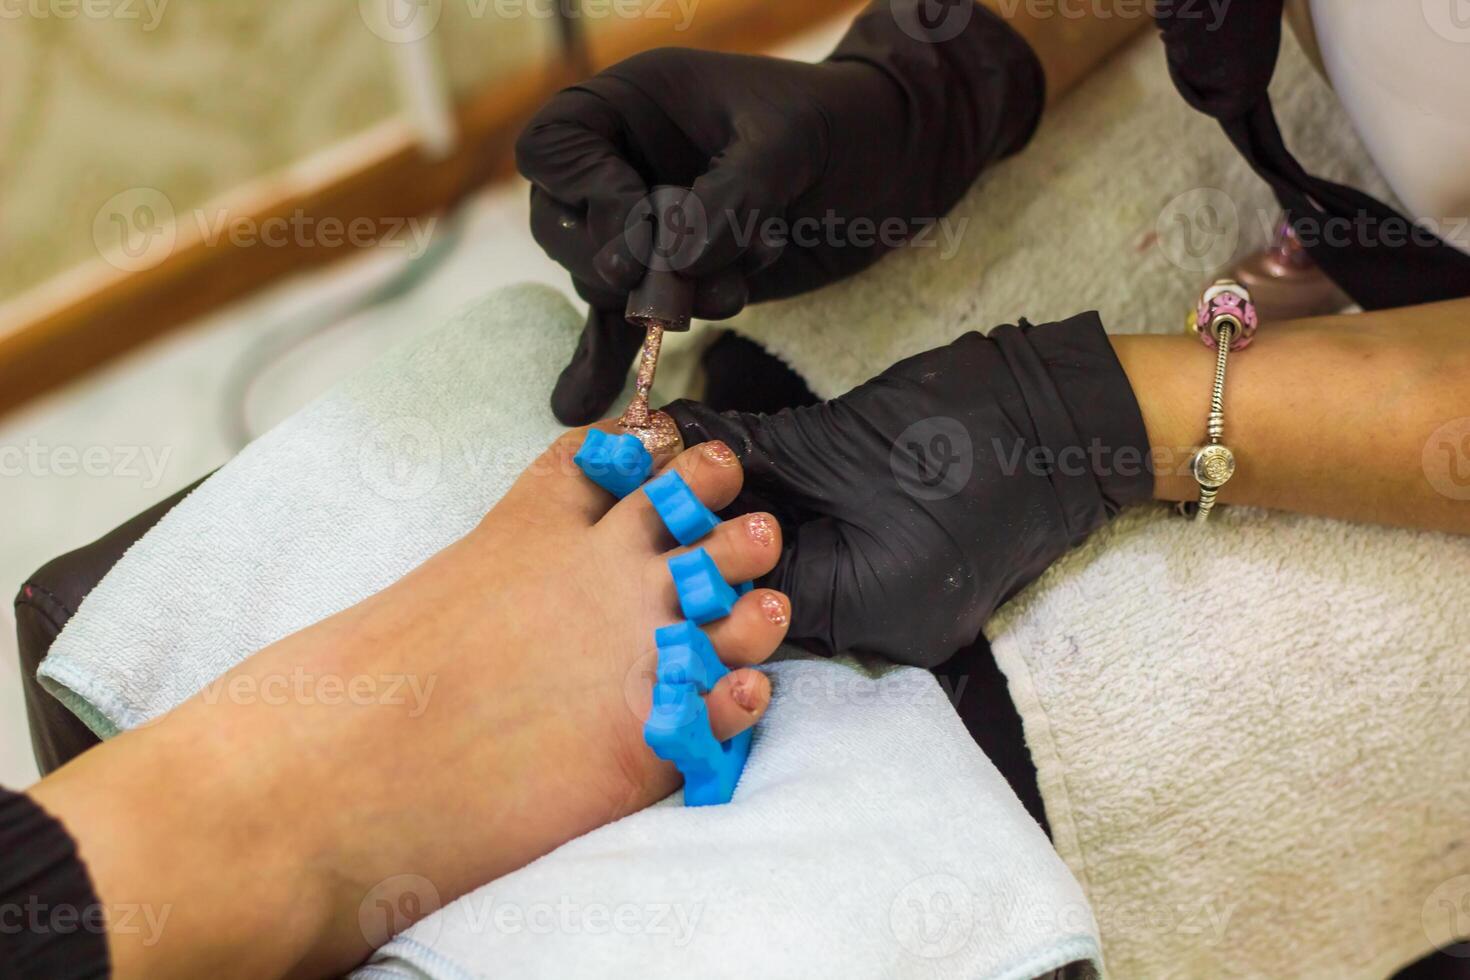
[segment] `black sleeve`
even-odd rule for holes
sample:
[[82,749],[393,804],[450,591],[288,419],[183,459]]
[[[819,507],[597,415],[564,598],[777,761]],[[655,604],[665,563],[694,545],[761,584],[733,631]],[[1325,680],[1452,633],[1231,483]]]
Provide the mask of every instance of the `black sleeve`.
[[95,894],[89,876],[66,829],[27,796],[0,788],[0,977],[17,980],[94,977],[106,977],[110,973],[104,911]]

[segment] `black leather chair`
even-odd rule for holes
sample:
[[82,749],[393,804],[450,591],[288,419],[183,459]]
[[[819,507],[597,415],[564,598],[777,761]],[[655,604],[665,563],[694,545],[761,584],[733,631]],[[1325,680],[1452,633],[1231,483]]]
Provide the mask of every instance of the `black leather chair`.
[[56,558],[28,577],[15,598],[14,606],[23,689],[34,755],[43,776],[100,741],[90,730],[37,682],[36,672],[56,638],[82,602],[124,553],[203,480],[187,487],[86,546]]

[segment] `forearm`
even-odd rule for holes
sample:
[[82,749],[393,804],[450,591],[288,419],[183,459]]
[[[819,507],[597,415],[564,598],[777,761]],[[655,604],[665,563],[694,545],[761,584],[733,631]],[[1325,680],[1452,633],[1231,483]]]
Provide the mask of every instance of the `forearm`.
[[1048,105],[1053,104],[1076,85],[1118,47],[1151,23],[1145,8],[1134,0],[1099,0],[1095,3],[1075,4],[1075,11],[1064,4],[1029,4],[1013,0],[981,0],[982,5],[998,13],[1027,41],[1041,63],[1046,79]]
[[[1231,356],[1225,394],[1225,441],[1239,460],[1236,473],[1221,492],[1220,501],[1372,522],[1470,534],[1470,299],[1432,305],[1263,325],[1249,348]],[[1199,488],[1187,471],[1189,458],[1203,439],[1215,358],[1193,336],[1114,335],[1111,339],[1143,412],[1156,467],[1155,496],[1172,501],[1196,499]]]

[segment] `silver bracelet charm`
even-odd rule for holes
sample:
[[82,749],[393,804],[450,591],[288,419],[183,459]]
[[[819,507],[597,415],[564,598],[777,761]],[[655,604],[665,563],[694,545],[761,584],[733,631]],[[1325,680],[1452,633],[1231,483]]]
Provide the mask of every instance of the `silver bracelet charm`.
[[1235,454],[1223,443],[1224,427],[1223,400],[1229,353],[1249,345],[1258,325],[1258,318],[1248,290],[1234,280],[1221,279],[1205,290],[1197,309],[1190,314],[1190,325],[1205,345],[1216,350],[1216,367],[1207,422],[1207,443],[1196,451],[1191,461],[1191,472],[1200,487],[1200,496],[1195,506],[1181,505],[1181,513],[1192,513],[1196,522],[1206,521],[1214,507],[1220,490],[1236,472]]

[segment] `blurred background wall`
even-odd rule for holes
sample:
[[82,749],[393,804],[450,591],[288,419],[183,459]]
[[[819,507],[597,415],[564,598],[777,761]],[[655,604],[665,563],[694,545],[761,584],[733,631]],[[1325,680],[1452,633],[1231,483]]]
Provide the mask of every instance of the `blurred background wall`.
[[[181,213],[327,149],[404,111],[394,48],[418,32],[383,30],[374,5],[338,0],[254,0],[226,3],[195,0],[59,0],[42,4],[9,0],[0,31],[0,168],[5,184],[0,211],[0,301],[96,257],[110,229],[93,227],[110,198],[135,188],[155,188]],[[448,0],[419,7],[419,21],[436,20],[430,36],[450,96],[458,100],[556,56],[556,21],[497,0]]]

